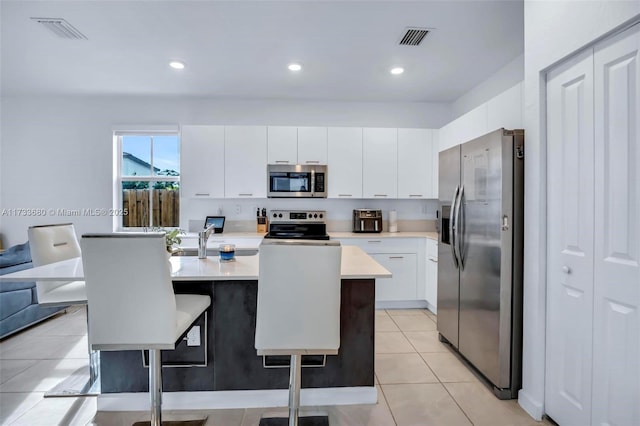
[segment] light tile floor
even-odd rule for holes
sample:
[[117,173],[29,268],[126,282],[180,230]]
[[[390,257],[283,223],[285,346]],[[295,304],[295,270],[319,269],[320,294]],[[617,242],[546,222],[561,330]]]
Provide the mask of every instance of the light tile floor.
[[[441,426],[471,425],[480,426],[518,426],[551,425],[547,421],[537,422],[530,418],[515,401],[499,401],[438,338],[434,314],[426,310],[415,309],[411,310],[376,310],[376,383],[380,400],[374,405],[316,407],[329,413],[331,425],[366,426],[418,425]],[[87,364],[86,315],[83,308],[72,308],[67,312],[0,342],[0,421],[2,425],[48,426],[55,425],[79,425],[124,426],[148,418],[148,412],[96,412],[96,398],[43,398],[44,392]],[[190,419],[208,417],[207,426],[256,426],[263,414],[275,409],[232,409],[234,410],[188,411],[163,411],[164,420]]]

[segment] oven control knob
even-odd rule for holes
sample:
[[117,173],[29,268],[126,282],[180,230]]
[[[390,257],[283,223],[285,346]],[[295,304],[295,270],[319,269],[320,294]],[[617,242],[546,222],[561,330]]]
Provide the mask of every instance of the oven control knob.
[[281,212],[278,216],[280,218],[282,218],[283,217]]
[[321,218],[323,218],[323,214],[322,213],[318,216]]
[[273,213],[273,217],[276,218],[277,217],[277,213]]
[[317,218],[318,216],[318,214],[314,214],[314,218]]

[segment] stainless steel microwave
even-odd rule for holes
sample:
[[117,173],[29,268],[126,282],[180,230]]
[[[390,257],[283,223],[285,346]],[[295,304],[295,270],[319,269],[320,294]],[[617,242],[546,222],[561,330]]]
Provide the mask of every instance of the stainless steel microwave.
[[323,165],[267,165],[268,183],[267,193],[269,198],[326,198],[327,194],[327,166]]

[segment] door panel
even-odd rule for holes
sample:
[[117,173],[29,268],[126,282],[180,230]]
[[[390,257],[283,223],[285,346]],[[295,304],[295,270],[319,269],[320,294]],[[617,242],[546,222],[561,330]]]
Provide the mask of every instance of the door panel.
[[628,425],[640,425],[640,349],[640,266],[640,145],[639,141],[640,105],[640,24],[599,45],[594,53],[595,78],[595,255],[593,393],[593,424]]
[[460,182],[460,145],[439,153],[439,215],[438,273],[437,296],[437,304],[438,308],[437,325],[438,332],[446,338],[454,347],[458,348],[459,283],[459,271],[454,261],[451,235],[449,231],[450,221],[452,217],[452,200],[457,187]]
[[593,207],[594,163],[593,124],[593,55],[588,50],[547,75],[547,156],[548,178],[547,273],[547,323],[545,399],[545,410],[557,423],[565,425],[590,425],[591,411],[592,327],[593,295],[593,239],[591,231],[594,227]]
[[479,369],[491,382],[501,387],[508,387],[509,383],[500,383],[499,367],[501,272],[501,250],[502,184],[503,180],[502,157],[502,131],[491,133],[462,146],[462,194],[460,213],[459,244],[462,261],[460,284],[459,347],[460,353]]

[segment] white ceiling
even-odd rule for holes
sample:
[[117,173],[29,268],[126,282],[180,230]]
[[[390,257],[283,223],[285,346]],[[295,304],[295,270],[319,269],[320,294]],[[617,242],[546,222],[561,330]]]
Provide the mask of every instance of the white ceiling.
[[[391,101],[452,102],[523,52],[523,0],[483,1],[476,0],[408,1],[227,1],[43,1],[1,0],[1,87],[3,95],[44,94],[171,95],[250,99],[290,99]],[[87,36],[88,40],[68,40],[58,38],[33,21],[31,17],[63,18]],[[434,28],[418,47],[398,46],[401,37],[408,26]],[[173,59],[183,60],[188,67],[180,72],[169,68],[167,63]],[[305,67],[299,74],[292,74],[286,65],[294,60]],[[398,64],[407,70],[400,76],[392,76],[388,70]]]

